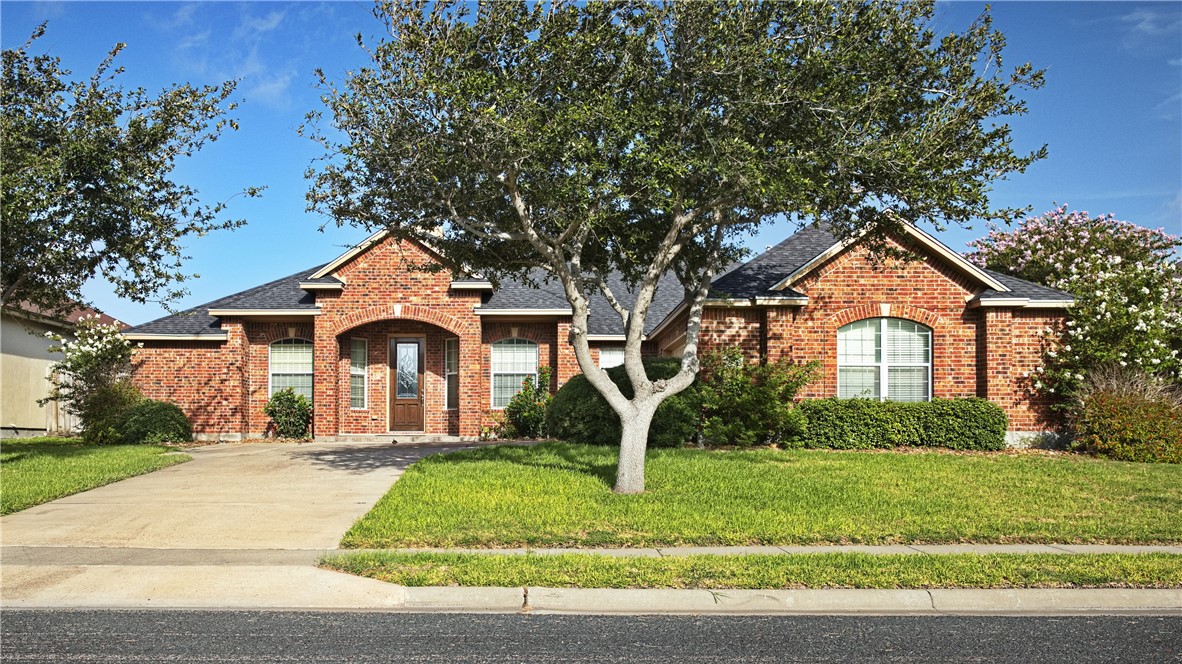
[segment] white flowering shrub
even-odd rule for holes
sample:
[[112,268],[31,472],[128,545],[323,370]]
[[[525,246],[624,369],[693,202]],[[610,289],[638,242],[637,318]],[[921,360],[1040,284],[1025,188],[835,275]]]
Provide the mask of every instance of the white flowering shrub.
[[63,359],[52,365],[51,390],[49,396],[41,401],[60,401],[66,410],[78,416],[81,423],[83,439],[103,445],[121,440],[119,425],[127,409],[142,397],[130,381],[136,346],[121,336],[117,325],[102,325],[96,315],[81,318],[75,325],[73,340],[52,332],[46,333],[46,337],[58,342],[48,350],[62,353]]
[[1010,232],[993,227],[987,237],[968,243],[972,250],[966,257],[977,265],[1071,293],[1076,298],[1063,328],[1049,331],[1044,363],[1030,378],[1033,389],[1066,396],[1075,394],[1091,370],[1108,364],[1139,370],[1173,383],[1182,382],[1182,266],[1178,253],[1182,240],[1160,229],[1154,230],[1116,219],[1110,214],[1092,218],[1087,212],[1069,212],[1064,205],[1035,218],[1028,218]]

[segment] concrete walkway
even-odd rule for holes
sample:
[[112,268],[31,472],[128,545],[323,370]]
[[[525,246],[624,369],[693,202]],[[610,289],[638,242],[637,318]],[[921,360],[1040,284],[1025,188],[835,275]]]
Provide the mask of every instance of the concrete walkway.
[[[0,518],[0,601],[4,608],[235,608],[608,613],[1054,613],[1182,613],[1182,590],[631,590],[524,588],[407,588],[314,567],[321,557],[338,553],[337,542],[355,519],[366,513],[410,464],[426,455],[464,446],[435,444],[408,446],[336,442],[301,445],[222,445],[193,449],[190,462],[75,495]],[[1038,545],[901,545],[883,546],[682,547],[678,548],[463,550],[478,553],[594,553],[617,556],[788,554],[854,551],[875,554],[940,555],[950,553],[1182,553],[1182,546]]]

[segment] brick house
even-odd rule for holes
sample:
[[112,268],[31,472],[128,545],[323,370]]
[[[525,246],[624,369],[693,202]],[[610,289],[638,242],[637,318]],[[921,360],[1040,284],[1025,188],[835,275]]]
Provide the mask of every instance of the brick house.
[[[423,245],[396,241],[382,231],[330,262],[125,331],[125,337],[144,343],[134,380],[148,397],[175,402],[189,415],[198,437],[229,440],[263,435],[269,424],[262,408],[273,391],[292,386],[314,402],[314,435],[320,440],[406,432],[442,436],[474,437],[539,366],[553,367],[552,390],[579,371],[568,337],[570,309],[557,283],[532,287],[508,281],[495,290],[487,281],[420,269],[439,258]],[[805,397],[841,396],[904,400],[982,396],[1006,409],[1012,432],[1040,432],[1055,428],[1047,403],[1025,391],[1022,376],[1039,364],[1043,330],[1060,323],[1072,298],[1064,293],[978,268],[915,226],[889,241],[917,258],[878,265],[858,242],[839,242],[824,229],[809,227],[715,279],[702,324],[701,350],[737,344],[750,356],[822,362],[822,378],[806,388]],[[669,276],[659,289],[648,318],[645,353],[678,355],[684,342],[686,308],[681,287]],[[594,358],[604,367],[622,363],[623,327],[605,300],[593,300],[589,334]]]

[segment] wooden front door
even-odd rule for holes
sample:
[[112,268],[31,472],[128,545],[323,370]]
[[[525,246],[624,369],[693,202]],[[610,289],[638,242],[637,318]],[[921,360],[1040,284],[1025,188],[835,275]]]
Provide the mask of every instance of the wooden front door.
[[423,347],[422,340],[414,338],[398,338],[390,340],[390,364],[389,369],[391,389],[390,394],[390,431],[420,431],[424,430]]

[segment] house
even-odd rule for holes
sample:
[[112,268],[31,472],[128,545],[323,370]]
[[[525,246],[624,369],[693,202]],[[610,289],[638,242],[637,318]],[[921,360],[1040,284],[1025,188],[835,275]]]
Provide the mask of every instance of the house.
[[[414,269],[439,257],[428,248],[379,232],[333,261],[131,329],[124,336],[144,344],[134,380],[147,396],[175,402],[188,414],[199,437],[231,440],[262,435],[269,423],[262,409],[272,393],[289,386],[313,399],[315,437],[327,440],[399,432],[475,437],[540,365],[553,367],[553,389],[579,371],[568,337],[571,310],[556,282],[535,288],[508,282],[495,289],[488,281]],[[809,227],[715,279],[702,326],[701,350],[737,344],[750,356],[822,362],[822,378],[805,389],[804,397],[844,396],[904,400],[982,396],[1005,408],[1014,433],[1053,430],[1049,401],[1026,391],[1023,376],[1040,364],[1044,331],[1062,322],[1069,295],[976,267],[920,229],[909,226],[889,243],[910,250],[916,259],[882,264],[859,242],[840,242],[822,228]],[[678,355],[683,347],[686,310],[681,287],[669,276],[659,289],[648,318],[644,351],[649,354]],[[589,333],[593,358],[603,367],[621,363],[624,337],[619,318],[601,298],[593,302]]]
[[26,301],[0,311],[0,437],[35,436],[50,433],[69,433],[76,428],[77,420],[56,402],[39,405],[37,401],[48,396],[50,389],[51,366],[63,357],[59,354],[50,353],[48,349],[56,343],[45,336],[49,331],[70,338],[75,323],[85,316],[97,316],[103,325],[115,324],[125,327],[120,321],[87,307],[79,307],[64,316],[49,314]]

